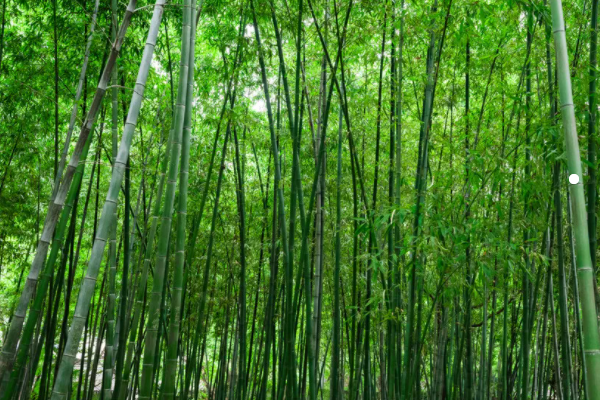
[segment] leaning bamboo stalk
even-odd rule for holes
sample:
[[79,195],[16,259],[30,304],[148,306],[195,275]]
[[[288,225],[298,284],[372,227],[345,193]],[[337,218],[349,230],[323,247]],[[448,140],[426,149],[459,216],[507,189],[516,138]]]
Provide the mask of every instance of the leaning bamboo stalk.
[[[267,385],[270,357],[271,344],[274,335],[273,324],[273,316],[275,308],[275,303],[276,291],[275,287],[277,279],[277,274],[278,270],[276,261],[277,248],[276,250],[277,234],[277,207],[276,203],[277,199],[276,195],[278,182],[274,176],[271,224],[272,228],[269,249],[270,254],[269,259],[270,269],[267,297],[267,302],[265,306],[263,323],[266,331],[265,338],[265,353],[262,362],[262,375],[260,375],[260,379],[257,399],[261,400],[265,400],[267,395]],[[310,286],[310,283],[305,283],[306,286]],[[310,301],[307,302],[310,308]]]
[[[584,345],[584,358],[588,376],[596,377],[600,375],[600,338],[598,327],[594,289],[594,273],[591,260],[586,212],[585,197],[582,179],[582,170],[578,139],[577,135],[568,58],[565,30],[561,0],[550,0],[557,66],[558,84],[568,169],[569,173],[577,176],[577,182],[568,185],[572,200],[574,236],[577,261],[577,275],[580,286],[580,295],[582,314]],[[591,378],[588,382],[588,393],[591,400],[600,399],[600,380]]]
[[[296,35],[296,78],[295,103],[292,105],[282,47],[282,41],[277,24],[277,19],[272,7],[271,13],[276,35],[281,74],[293,146],[292,184],[290,204],[289,259],[293,261],[296,206],[297,198],[300,215],[302,238],[300,264],[297,275],[297,281],[304,274],[304,292],[307,298],[305,316],[306,322],[307,338],[310,342],[307,353],[307,363],[309,383],[309,399],[315,399],[317,394],[317,388],[315,372],[318,349],[318,336],[320,321],[317,317],[320,313],[320,297],[322,282],[320,276],[320,270],[322,239],[322,217],[318,205],[321,200],[324,188],[322,174],[324,170],[324,142],[331,98],[333,91],[331,85],[328,96],[324,96],[325,78],[321,78],[321,91],[319,103],[319,111],[318,130],[315,145],[316,168],[308,214],[311,215],[316,193],[317,202],[315,236],[315,261],[314,294],[312,295],[308,249],[309,221],[304,203],[304,196],[301,178],[300,143],[302,120],[302,108],[299,104],[300,88],[300,71],[302,64],[300,60],[301,48],[303,1],[299,2],[298,29]],[[298,304],[297,300],[301,292],[301,286],[297,285],[294,296],[294,304]],[[349,6],[344,25],[344,32],[347,25],[350,8]],[[339,49],[334,74],[341,53]],[[280,120],[278,107],[277,121],[279,125]],[[313,303],[315,312],[311,312]],[[326,74],[322,68],[322,75]],[[292,325],[291,332],[295,331]]]
[[117,158],[115,160],[108,193],[103,208],[86,273],[82,282],[64,354],[59,367],[52,395],[53,400],[66,399],[69,391],[70,378],[77,355],[83,327],[85,323],[107,240],[109,228],[114,221],[114,213],[128,158],[134,133],[141,107],[145,86],[149,73],[164,7],[164,0],[158,0],[155,5],[135,85],[132,96],[128,114],[125,124]]
[[96,119],[114,67],[135,9],[137,4],[137,0],[130,0],[125,13],[117,38],[112,47],[85,121],[81,129],[80,135],[68,165],[62,182],[54,200],[49,206],[45,220],[42,234],[38,243],[35,256],[26,282],[20,297],[12,319],[11,324],[0,355],[0,377],[10,370],[13,362],[15,353],[23,325],[28,306],[38,281],[39,276],[44,264],[46,257],[55,228],[63,208],[86,142]]
[[84,170],[85,162],[89,148],[90,142],[89,139],[82,153],[82,159],[76,173],[65,207],[62,211],[61,216],[52,246],[49,258],[42,273],[31,310],[28,315],[27,319],[20,342],[15,363],[10,375],[10,379],[4,388],[3,399],[11,399],[17,387],[21,371],[24,367],[27,359],[36,324],[42,311],[44,302],[49,284],[53,274],[54,268],[59,251],[63,243],[68,221],[69,221],[75,198],[78,194]]
[[[555,308],[554,303],[553,295],[554,291],[553,286],[553,278],[551,274],[549,280],[549,285],[548,292],[550,304],[550,308],[552,317],[553,341],[553,352],[555,361],[554,366],[555,374],[558,378],[561,376],[559,355],[558,334]],[[557,379],[557,390],[558,398],[563,399],[563,384],[561,379]]]

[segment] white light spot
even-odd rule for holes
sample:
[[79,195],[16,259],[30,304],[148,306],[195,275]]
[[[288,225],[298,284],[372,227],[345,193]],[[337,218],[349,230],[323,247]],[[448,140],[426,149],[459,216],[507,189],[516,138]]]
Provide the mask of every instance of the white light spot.
[[265,101],[261,99],[259,99],[251,107],[253,111],[258,112],[266,112],[267,110]]
[[245,28],[245,30],[244,37],[249,38],[255,37],[254,36],[254,28],[252,24],[247,24]]
[[571,174],[569,177],[569,182],[574,185],[579,183],[579,176],[576,174]]

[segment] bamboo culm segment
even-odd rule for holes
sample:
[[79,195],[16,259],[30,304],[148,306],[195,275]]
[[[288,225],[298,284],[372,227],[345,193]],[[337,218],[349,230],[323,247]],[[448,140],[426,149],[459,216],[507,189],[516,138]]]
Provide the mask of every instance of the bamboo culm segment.
[[108,193],[103,208],[86,273],[82,282],[63,357],[58,369],[56,380],[52,393],[52,400],[66,399],[69,392],[70,379],[76,358],[82,333],[89,310],[90,305],[108,236],[110,226],[115,223],[114,219],[118,196],[120,191],[135,129],[139,115],[146,83],[164,9],[164,0],[158,0],[155,5],[135,85],[117,156],[115,160]]
[[[589,377],[600,377],[600,336],[598,330],[596,303],[593,286],[595,278],[591,260],[586,210],[582,174],[582,170],[571,85],[571,81],[564,22],[561,0],[550,0],[552,19],[552,26],[557,64],[557,70],[560,104],[568,169],[568,174],[576,174],[579,178],[577,184],[569,184],[569,190],[572,201],[574,239],[577,264],[577,275],[582,313],[585,366]],[[592,378],[588,380],[588,395],[591,400],[600,399],[600,380]]]

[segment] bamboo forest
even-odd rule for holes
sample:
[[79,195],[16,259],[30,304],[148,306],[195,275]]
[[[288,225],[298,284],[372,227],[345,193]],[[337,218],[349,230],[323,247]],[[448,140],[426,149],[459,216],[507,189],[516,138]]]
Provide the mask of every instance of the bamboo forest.
[[600,400],[600,110],[598,46],[599,0],[0,0],[0,399],[169,400]]

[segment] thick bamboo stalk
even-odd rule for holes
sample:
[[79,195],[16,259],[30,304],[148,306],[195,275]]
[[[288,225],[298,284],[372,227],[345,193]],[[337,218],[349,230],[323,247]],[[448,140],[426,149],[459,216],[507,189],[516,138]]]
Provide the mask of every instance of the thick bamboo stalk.
[[126,166],[136,125],[139,115],[144,91],[150,68],[164,6],[164,0],[158,0],[155,5],[144,50],[123,133],[117,157],[115,160],[108,193],[103,208],[87,270],[82,283],[69,333],[64,355],[60,364],[52,395],[53,400],[66,399],[69,391],[70,378],[77,355],[82,332],[88,312],[108,236],[109,227],[114,223],[114,213]]
[[[583,318],[584,358],[588,376],[600,376],[600,336],[598,330],[597,314],[594,290],[594,272],[590,252],[588,229],[587,223],[582,171],[573,102],[565,30],[561,0],[551,0],[552,25],[557,63],[557,70],[560,102],[568,169],[569,174],[575,176],[569,185],[572,202],[574,235],[577,260],[577,273],[580,286],[580,298]],[[600,379],[588,379],[588,393],[590,400],[600,399]]]
[[[596,269],[596,259],[597,237],[596,227],[597,227],[596,207],[597,203],[597,175],[595,165],[596,165],[597,153],[596,123],[598,111],[597,107],[596,90],[597,79],[596,74],[597,62],[598,22],[598,0],[592,0],[592,9],[590,33],[590,53],[588,101],[589,106],[588,111],[588,160],[590,164],[588,168],[588,188],[587,215],[589,227],[589,239],[591,251],[591,257],[592,267]],[[595,296],[598,297],[597,284],[594,284]],[[598,298],[596,301],[598,307]]]

